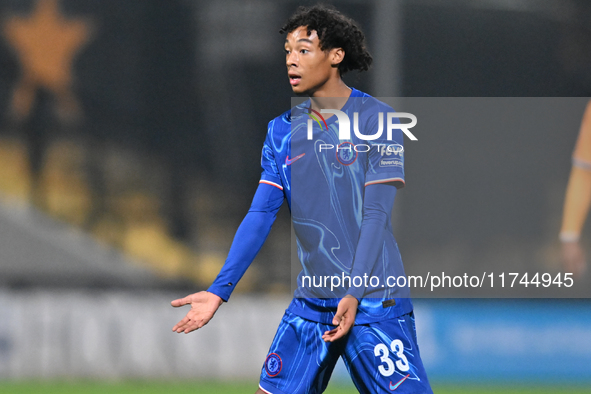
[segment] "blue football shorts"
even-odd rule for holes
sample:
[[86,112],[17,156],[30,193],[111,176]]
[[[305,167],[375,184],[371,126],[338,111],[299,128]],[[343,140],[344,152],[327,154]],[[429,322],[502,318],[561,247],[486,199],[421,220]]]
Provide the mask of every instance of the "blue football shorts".
[[322,340],[323,333],[335,326],[310,321],[286,311],[278,329],[262,369],[259,386],[265,392],[275,394],[314,394],[321,393],[325,390],[338,358],[342,357],[356,388],[361,394],[394,393],[432,393],[420,356],[417,344],[413,312],[396,318],[369,324],[353,326],[347,336],[332,343],[327,343]]

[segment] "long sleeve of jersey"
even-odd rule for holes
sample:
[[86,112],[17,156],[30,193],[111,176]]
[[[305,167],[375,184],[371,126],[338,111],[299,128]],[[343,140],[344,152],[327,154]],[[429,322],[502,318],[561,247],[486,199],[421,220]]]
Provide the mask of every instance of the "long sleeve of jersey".
[[[383,235],[384,231],[389,231],[388,226],[389,219],[391,215],[397,189],[393,184],[373,184],[366,186],[365,191],[363,210],[363,216],[359,239],[356,249],[352,271],[351,278],[364,276],[364,274],[370,275],[381,251],[383,243]],[[351,286],[347,293],[359,299],[362,298],[366,289],[363,286],[359,287]],[[379,278],[382,281],[386,278]]]
[[235,287],[262,247],[269,233],[284,199],[284,193],[278,188],[261,182],[258,187],[249,210],[239,227],[234,237],[231,247],[224,265],[214,282],[207,291],[216,294],[227,302]]

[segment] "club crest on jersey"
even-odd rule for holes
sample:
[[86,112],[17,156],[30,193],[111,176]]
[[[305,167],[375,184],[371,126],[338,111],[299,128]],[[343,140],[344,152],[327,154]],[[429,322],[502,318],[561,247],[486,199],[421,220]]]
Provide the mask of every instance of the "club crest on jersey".
[[276,353],[273,353],[269,354],[265,362],[265,369],[267,374],[272,377],[277,376],[280,372],[282,368],[282,361],[280,357]]
[[339,162],[340,163],[346,166],[353,164],[356,160],[358,156],[358,153],[354,145],[350,142],[343,142],[337,146],[336,153],[336,157]]

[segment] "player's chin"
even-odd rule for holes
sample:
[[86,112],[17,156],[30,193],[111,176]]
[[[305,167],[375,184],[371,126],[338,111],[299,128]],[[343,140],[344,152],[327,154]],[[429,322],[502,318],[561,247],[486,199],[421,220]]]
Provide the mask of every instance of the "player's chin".
[[298,84],[299,85],[292,85],[292,91],[297,95],[302,95],[306,94],[307,90],[303,86]]

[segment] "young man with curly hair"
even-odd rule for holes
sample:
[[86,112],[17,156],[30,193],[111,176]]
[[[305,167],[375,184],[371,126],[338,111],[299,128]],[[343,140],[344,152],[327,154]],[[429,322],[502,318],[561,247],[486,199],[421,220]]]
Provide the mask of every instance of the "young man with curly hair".
[[[250,209],[237,231],[224,267],[209,289],[171,302],[174,307],[191,304],[191,310],[172,330],[187,333],[204,326],[230,294],[264,243],[284,199],[288,200],[298,244],[298,255],[303,267],[293,299],[285,313],[262,369],[258,393],[288,394],[323,393],[338,359],[342,357],[356,387],[362,393],[381,393],[395,390],[400,393],[432,393],[417,347],[412,304],[407,289],[384,286],[386,277],[404,277],[404,271],[391,226],[391,211],[397,189],[404,186],[402,131],[389,128],[388,140],[378,139],[372,132],[377,128],[383,131],[385,122],[381,117],[392,109],[368,95],[346,85],[340,76],[351,70],[366,71],[373,61],[366,48],[364,35],[355,22],[328,6],[300,7],[279,32],[286,33],[285,48],[287,72],[293,92],[310,99],[270,121],[262,155],[262,175]],[[342,115],[348,115],[356,135],[347,137],[340,134]],[[316,276],[320,278],[336,277],[344,279],[336,286],[316,284]],[[365,277],[370,273],[377,282],[363,285],[352,284],[350,278]],[[393,151],[385,150],[386,146],[400,147]]]

